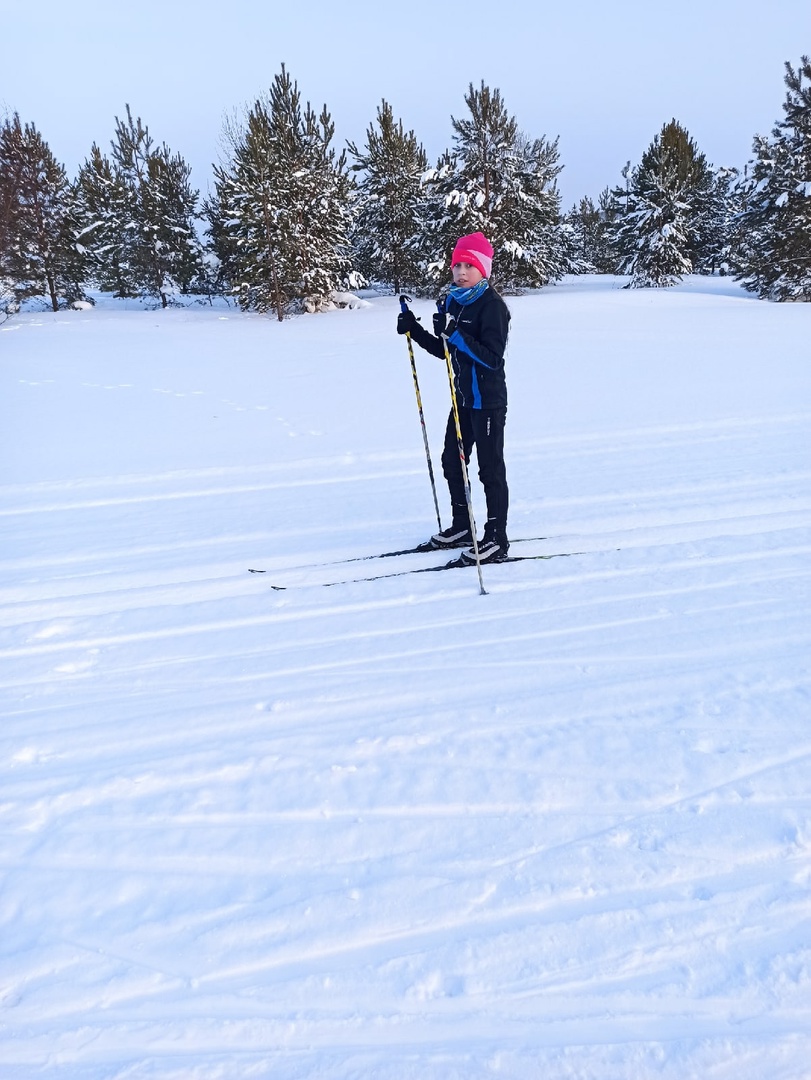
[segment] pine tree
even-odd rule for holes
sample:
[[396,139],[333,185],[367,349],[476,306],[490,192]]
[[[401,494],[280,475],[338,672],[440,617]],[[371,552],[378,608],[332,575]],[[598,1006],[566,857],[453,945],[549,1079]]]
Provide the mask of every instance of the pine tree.
[[454,131],[454,152],[444,155],[427,179],[427,193],[431,203],[433,261],[426,269],[435,280],[441,280],[447,272],[447,262],[458,235],[481,230],[492,242],[496,252],[494,273],[500,288],[507,291],[540,286],[561,276],[568,268],[565,254],[567,239],[561,227],[559,195],[555,180],[561,170],[557,140],[530,139],[519,131],[515,118],[508,114],[498,90],[493,91],[482,82],[479,90],[470,85],[465,101],[471,117],[452,120]]
[[599,272],[609,274],[619,274],[619,262],[615,240],[616,232],[616,224],[621,214],[620,206],[614,192],[607,186],[600,194],[598,203],[601,220],[598,235],[599,254],[601,261],[598,265]]
[[75,228],[76,243],[86,258],[88,276],[98,288],[120,297],[138,295],[138,283],[129,263],[132,202],[124,179],[95,143],[89,157],[80,169],[74,186]]
[[596,269],[593,257],[593,240],[599,218],[599,213],[590,198],[586,197],[581,199],[579,204],[574,205],[568,213],[563,216],[563,225],[567,232],[569,240],[569,259],[572,273],[579,274],[595,273]]
[[458,237],[474,230],[467,228],[463,219],[463,197],[458,187],[458,161],[456,155],[446,150],[439,158],[435,167],[427,171],[424,176],[422,188],[423,226],[421,241],[422,256],[419,264],[420,292],[434,292],[438,286],[447,280],[449,258]]
[[20,157],[12,157],[6,143],[9,138],[7,133],[8,121],[4,119],[0,132],[0,317],[0,321],[5,321],[8,316],[20,308],[15,296],[13,282],[10,276],[9,256],[12,240],[12,217],[19,195],[22,161]]
[[352,272],[349,239],[351,187],[344,154],[337,157],[331,146],[335,127],[325,106],[318,116],[308,104],[303,108],[297,86],[282,66],[267,99],[259,99],[248,113],[244,130],[231,132],[231,160],[215,169],[215,196],[206,205],[210,236],[223,274],[244,310],[275,311],[280,320],[295,310],[318,310],[329,307],[333,290],[358,282]]
[[4,283],[4,290],[12,292],[16,302],[32,297],[46,295],[53,310],[58,311],[61,304],[77,299],[82,295],[82,272],[81,259],[74,245],[69,224],[70,185],[64,167],[57,162],[49,147],[33,124],[23,125],[16,114],[0,126],[0,278]]
[[242,309],[265,311],[274,306],[283,318],[284,304],[280,288],[278,239],[275,226],[276,204],[282,194],[272,171],[273,154],[269,108],[266,101],[258,100],[248,114],[244,132],[232,131],[231,136],[231,160],[224,165],[214,166],[215,194],[203,207],[210,226],[207,230],[220,265],[220,274],[224,284],[236,295]]
[[709,275],[729,273],[731,264],[731,248],[733,241],[733,222],[738,211],[739,201],[736,190],[737,168],[721,167],[713,172],[711,186],[704,199],[698,201],[695,224],[696,242],[693,254],[693,269],[696,273]]
[[405,289],[417,289],[421,282],[420,265],[425,253],[420,251],[422,235],[422,178],[428,167],[424,150],[412,131],[405,133],[402,121],[395,123],[391,107],[384,99],[377,113],[377,128],[372,124],[368,127],[365,148],[360,150],[351,141],[347,148],[356,161],[351,170],[359,174],[357,194],[354,201],[353,241],[358,269],[365,278],[389,285],[398,293]]
[[300,301],[307,311],[324,310],[332,306],[332,293],[343,286],[360,284],[360,279],[352,269],[349,235],[351,228],[350,194],[352,183],[347,172],[345,152],[338,155],[330,148],[334,135],[334,124],[325,104],[318,115],[308,104],[301,111],[299,90],[283,68],[271,88],[271,130],[277,153],[276,165],[284,196],[277,202],[277,218],[285,278],[290,302]]
[[710,211],[715,180],[712,170],[685,129],[673,120],[664,126],[643,155],[640,165],[632,170],[627,166],[622,175],[626,178],[626,189],[615,189],[614,195],[623,212],[615,221],[615,245],[620,254],[620,270],[631,275],[631,285],[639,287],[661,287],[676,284],[684,274],[692,272],[707,250],[709,239],[704,230],[708,221],[713,220]]
[[115,176],[124,197],[124,214],[116,226],[123,256],[118,267],[124,289],[159,298],[165,308],[177,292],[188,292],[202,271],[203,253],[195,228],[196,211],[199,194],[191,188],[189,167],[180,155],[172,154],[167,146],[155,147],[148,130],[139,117],[134,119],[128,104],[125,121],[116,117],[116,132],[112,147]]
[[564,217],[564,224],[570,234],[569,272],[581,274],[587,273],[612,274],[616,272],[616,261],[610,244],[611,225],[616,209],[611,192],[606,188],[600,195],[596,206],[591,198],[585,197]]
[[742,206],[736,229],[736,275],[747,289],[766,299],[811,301],[811,61],[804,55],[796,70],[786,61],[784,116],[775,126],[771,136],[756,136],[753,146],[754,160],[750,162],[738,190]]

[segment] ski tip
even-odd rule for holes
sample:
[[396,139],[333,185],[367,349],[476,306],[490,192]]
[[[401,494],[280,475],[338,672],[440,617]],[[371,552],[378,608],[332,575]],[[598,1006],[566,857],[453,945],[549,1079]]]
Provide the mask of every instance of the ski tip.
[[353,559],[347,560],[352,562],[361,561],[369,561],[373,559],[380,559],[436,551],[442,549],[437,548],[429,541],[418,544],[413,547],[389,551],[365,556],[361,556]]
[[262,569],[260,569],[248,568],[248,572],[254,574],[266,573],[266,571]]

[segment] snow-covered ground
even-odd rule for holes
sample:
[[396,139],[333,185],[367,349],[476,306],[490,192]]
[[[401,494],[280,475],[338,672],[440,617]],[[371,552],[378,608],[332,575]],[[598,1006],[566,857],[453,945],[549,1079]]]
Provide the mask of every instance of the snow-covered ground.
[[[479,595],[475,569],[350,581],[442,560],[434,556],[339,562],[418,543],[437,527],[405,343],[394,331],[396,298],[285,323],[220,308],[150,311],[103,304],[91,311],[21,314],[0,327],[0,574],[0,1077],[89,1079],[576,1080],[797,1080],[811,1076],[811,442],[811,306],[760,303],[727,281],[692,279],[673,291],[623,291],[614,279],[578,279],[510,302],[508,465],[513,500],[510,527],[515,553],[572,555],[484,568],[487,596]],[[418,367],[436,472],[449,395],[444,366],[418,350]]]

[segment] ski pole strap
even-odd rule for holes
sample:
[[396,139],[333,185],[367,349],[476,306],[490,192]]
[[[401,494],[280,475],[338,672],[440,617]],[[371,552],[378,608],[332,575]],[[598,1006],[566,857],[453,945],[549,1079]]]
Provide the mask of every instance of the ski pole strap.
[[408,310],[408,304],[412,298],[404,294],[399,297],[401,312],[404,313]]

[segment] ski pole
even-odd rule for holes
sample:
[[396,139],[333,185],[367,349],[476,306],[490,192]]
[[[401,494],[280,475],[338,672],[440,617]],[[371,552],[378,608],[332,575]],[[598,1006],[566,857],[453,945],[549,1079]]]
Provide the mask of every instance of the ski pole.
[[[413,380],[425,449],[429,475],[432,491],[439,531],[442,531],[441,521],[435,481],[426,428],[417,373],[412,342],[410,333],[406,333],[406,338],[410,360]],[[408,303],[412,298],[402,294],[399,298],[401,309],[404,314],[408,309]]]
[[[468,511],[481,596],[487,595],[483,582],[481,564],[472,501],[472,496],[465,454],[457,401],[452,363],[447,338],[443,334],[442,338],[450,387],[452,409],[455,425],[458,449]],[[436,301],[438,313],[445,314],[445,309],[441,300]]]

